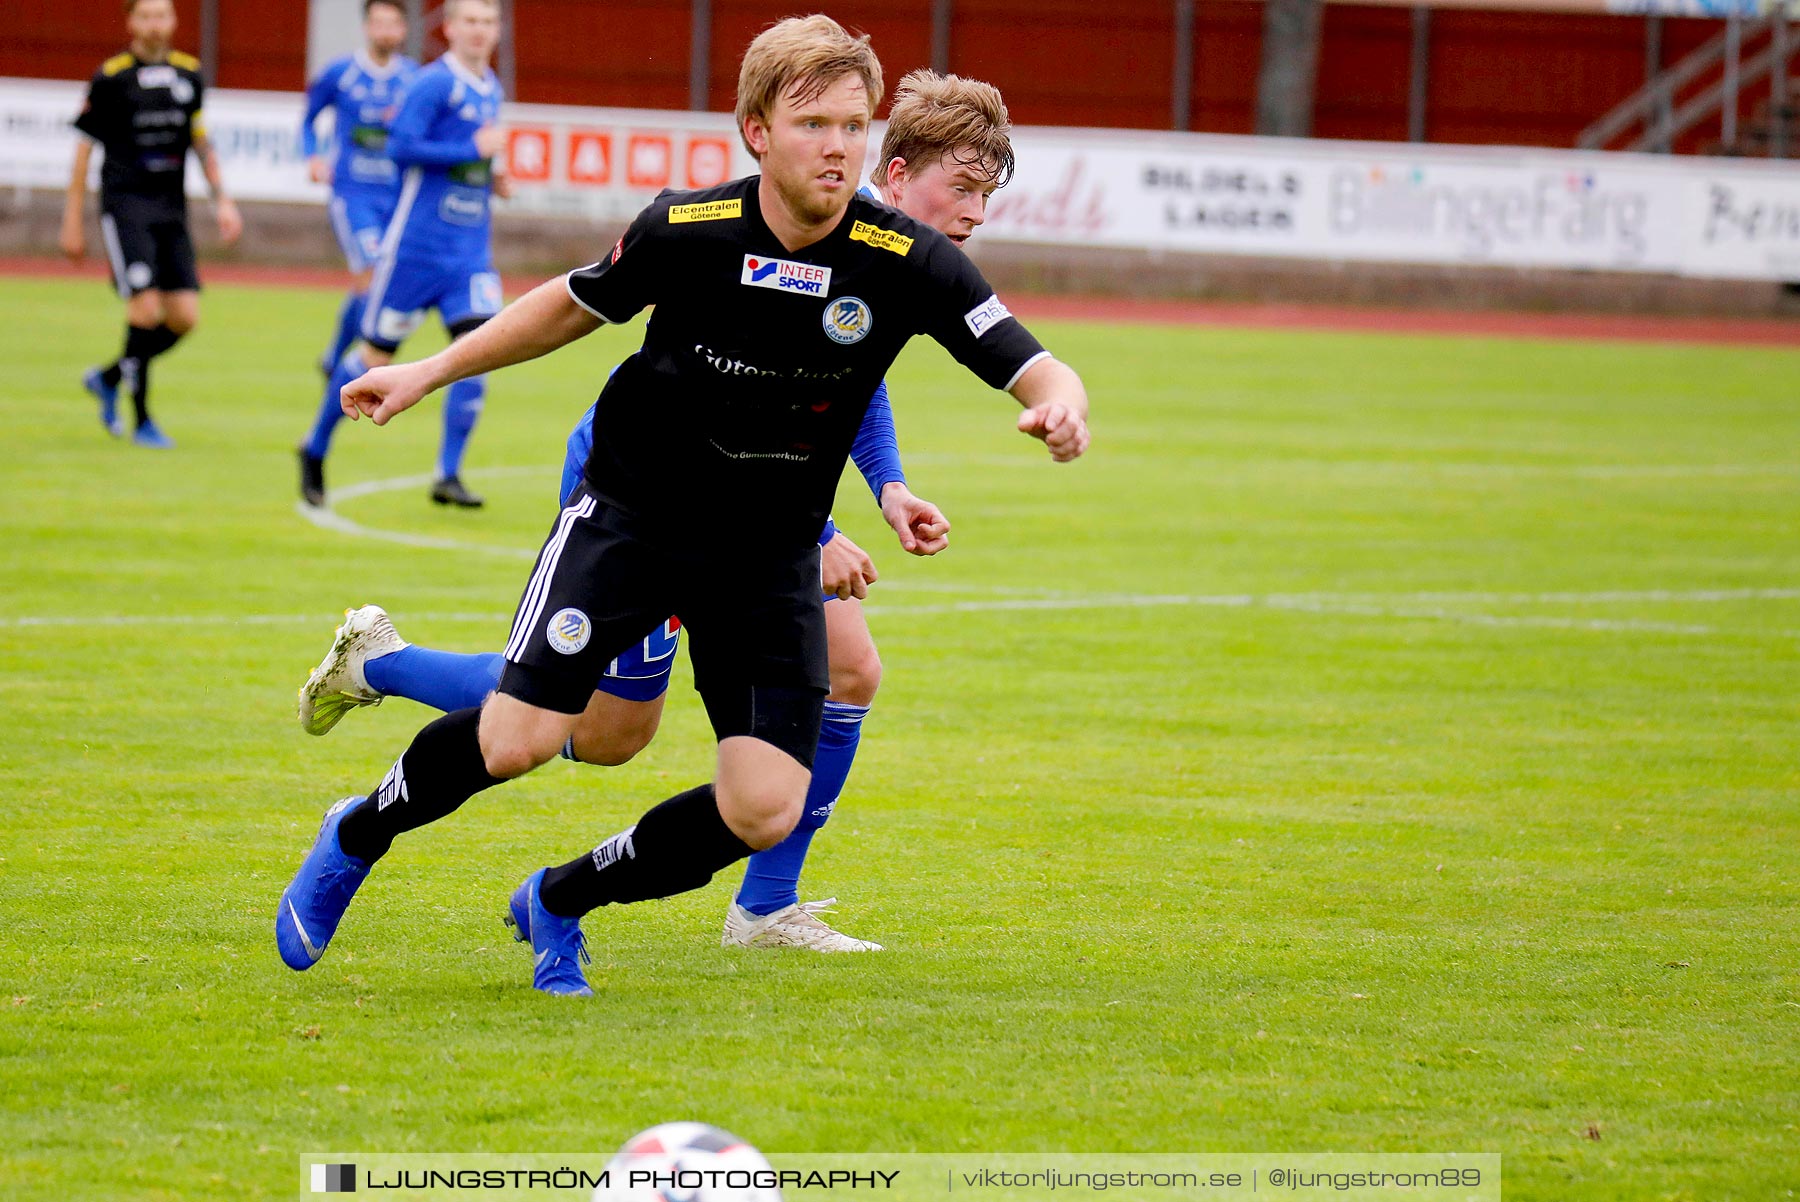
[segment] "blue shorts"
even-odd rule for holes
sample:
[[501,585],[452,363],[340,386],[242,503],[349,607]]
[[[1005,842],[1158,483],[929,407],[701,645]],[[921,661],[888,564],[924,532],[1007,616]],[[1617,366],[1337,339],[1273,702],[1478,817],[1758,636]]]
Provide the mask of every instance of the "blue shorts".
[[381,241],[394,210],[396,197],[391,192],[367,193],[353,192],[334,193],[328,205],[332,227],[349,269],[354,274],[371,268],[378,260]]
[[631,648],[609,663],[595,690],[629,701],[645,702],[658,698],[667,691],[676,653],[680,643],[680,620],[672,616]]
[[371,287],[361,333],[365,342],[390,354],[422,323],[428,310],[436,308],[447,330],[471,319],[492,317],[502,309],[501,282],[489,258],[474,263],[411,260],[397,253],[382,260]]

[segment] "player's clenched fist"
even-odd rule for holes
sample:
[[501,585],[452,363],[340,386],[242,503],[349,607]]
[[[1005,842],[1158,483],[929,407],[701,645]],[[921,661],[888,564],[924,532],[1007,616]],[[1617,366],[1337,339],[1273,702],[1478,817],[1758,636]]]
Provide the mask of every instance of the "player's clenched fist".
[[1071,407],[1061,403],[1055,402],[1028,409],[1021,414],[1018,423],[1019,430],[1045,442],[1055,462],[1069,462],[1084,453],[1089,443],[1089,434],[1085,418]]
[[821,584],[824,592],[836,596],[839,600],[861,599],[867,596],[868,586],[878,580],[878,574],[870,557],[842,533],[838,533],[821,548]]
[[928,501],[914,496],[903,482],[893,481],[884,486],[881,496],[881,510],[884,518],[896,534],[903,549],[915,555],[924,556],[934,555],[947,546],[950,523],[937,507]]
[[353,420],[368,414],[377,426],[384,425],[394,416],[415,404],[432,389],[433,383],[421,364],[385,365],[371,370],[343,387],[339,395],[342,411]]

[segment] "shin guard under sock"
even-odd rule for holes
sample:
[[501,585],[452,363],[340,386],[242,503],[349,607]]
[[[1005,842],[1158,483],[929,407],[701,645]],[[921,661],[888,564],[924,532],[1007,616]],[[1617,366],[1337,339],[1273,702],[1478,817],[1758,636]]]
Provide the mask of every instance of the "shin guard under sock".
[[550,914],[575,918],[601,905],[628,903],[675,895],[705,886],[716,872],[749,855],[752,849],[732,832],[721,816],[712,783],[669,798],[649,811],[638,822],[572,862],[547,870],[540,886],[540,898]]
[[344,853],[372,863],[385,855],[395,837],[451,814],[471,796],[501,782],[487,772],[479,740],[479,708],[468,708],[447,714],[423,728],[377,787],[345,815],[338,828],[340,846]]

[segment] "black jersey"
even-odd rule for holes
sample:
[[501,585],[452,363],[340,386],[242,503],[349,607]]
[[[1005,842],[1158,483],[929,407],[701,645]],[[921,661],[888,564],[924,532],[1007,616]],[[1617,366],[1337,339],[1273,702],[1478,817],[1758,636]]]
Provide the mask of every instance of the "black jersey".
[[205,133],[201,113],[204,86],[197,58],[173,51],[163,63],[146,63],[127,51],[106,61],[92,78],[84,107],[74,126],[100,143],[105,151],[100,183],[103,193],[133,195],[172,200],[182,198],[186,156],[194,140]]
[[760,216],[758,176],[702,191],[662,194],[639,215],[608,257],[566,277],[574,301],[605,322],[621,322],[654,304],[642,347],[614,372],[595,405],[593,446],[583,474],[600,501],[714,547],[813,547],[870,398],[907,340],[928,333],[990,386],[1006,388],[1047,351],[1004,307],[968,256],[936,230],[860,194],[828,236],[796,252],[785,249]]

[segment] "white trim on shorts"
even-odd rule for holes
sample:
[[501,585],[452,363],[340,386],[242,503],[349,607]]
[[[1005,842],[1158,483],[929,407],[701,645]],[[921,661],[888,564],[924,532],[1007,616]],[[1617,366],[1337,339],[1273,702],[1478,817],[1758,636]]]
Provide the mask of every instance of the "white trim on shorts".
[[361,334],[365,341],[371,340],[379,330],[379,319],[395,265],[397,248],[420,187],[423,170],[418,167],[411,167],[406,171],[396,208],[382,239],[380,250],[380,261],[368,295]]
[[340,197],[333,197],[329,203],[328,210],[332,226],[350,270],[355,274],[365,270],[368,266],[355,230],[350,227],[346,202]]
[[510,662],[518,662],[542,613],[561,554],[576,521],[591,516],[596,507],[595,497],[587,495],[563,509],[556,529],[547,543],[526,589],[503,657]]
[[131,295],[121,243],[117,233],[116,222],[111,214],[102,212],[100,222],[104,242],[113,272],[116,292],[122,300],[129,300]]

